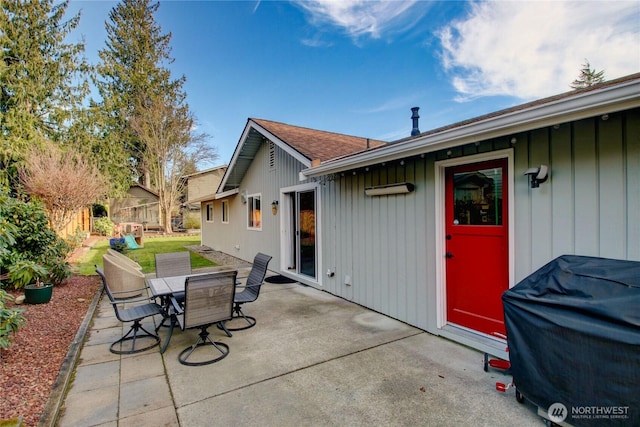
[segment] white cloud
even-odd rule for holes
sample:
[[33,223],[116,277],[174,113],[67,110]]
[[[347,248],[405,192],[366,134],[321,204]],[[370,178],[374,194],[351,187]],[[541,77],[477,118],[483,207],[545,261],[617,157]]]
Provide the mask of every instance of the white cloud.
[[553,1],[520,1],[472,3],[469,15],[444,27],[439,34],[444,50],[442,57],[443,64],[451,76],[454,87],[461,95],[460,100],[489,95],[509,95],[524,99],[531,99],[569,91],[569,84],[578,77],[581,66],[587,58],[593,70],[605,70],[605,78],[609,80],[640,71],[640,3],[636,1],[583,1],[575,2]]
[[428,7],[429,2],[421,2],[417,0],[405,1],[340,0],[292,0],[292,2],[307,12],[313,25],[320,27],[327,25],[342,28],[351,37],[355,39],[365,36],[377,38],[384,34],[406,29],[416,23],[426,12],[426,7],[418,8],[414,6],[421,4]]

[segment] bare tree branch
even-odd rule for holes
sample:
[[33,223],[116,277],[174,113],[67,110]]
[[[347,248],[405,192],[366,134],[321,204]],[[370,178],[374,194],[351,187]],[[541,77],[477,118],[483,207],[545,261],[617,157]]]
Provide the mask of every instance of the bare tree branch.
[[80,154],[70,151],[64,151],[52,142],[47,142],[43,148],[32,146],[27,153],[24,165],[20,171],[20,180],[24,186],[27,193],[43,202],[48,213],[51,228],[59,234],[73,218],[80,209],[97,201],[104,195],[107,187],[103,178],[96,168],[83,158]]

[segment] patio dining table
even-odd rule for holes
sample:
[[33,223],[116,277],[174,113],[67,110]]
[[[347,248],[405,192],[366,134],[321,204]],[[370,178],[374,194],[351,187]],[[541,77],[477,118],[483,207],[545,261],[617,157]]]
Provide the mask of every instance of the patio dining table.
[[[169,319],[169,331],[166,339],[161,348],[161,353],[164,353],[169,344],[175,326],[177,322],[175,311],[171,302],[171,297],[185,293],[185,285],[187,277],[194,277],[213,273],[204,271],[203,273],[195,273],[187,275],[174,276],[155,278],[151,278],[145,279],[149,287],[153,296],[160,298],[165,309],[166,316],[157,330],[164,324],[165,320]],[[222,270],[218,273],[228,272],[234,270]]]

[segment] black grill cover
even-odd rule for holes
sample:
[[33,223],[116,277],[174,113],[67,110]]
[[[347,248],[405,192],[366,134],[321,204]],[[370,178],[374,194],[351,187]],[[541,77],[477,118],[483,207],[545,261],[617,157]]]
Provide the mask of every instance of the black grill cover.
[[567,409],[568,415],[565,421],[572,425],[640,425],[640,262],[565,255],[552,261],[503,294],[503,301],[511,370],[516,388],[526,398],[545,411],[554,403],[562,403]]

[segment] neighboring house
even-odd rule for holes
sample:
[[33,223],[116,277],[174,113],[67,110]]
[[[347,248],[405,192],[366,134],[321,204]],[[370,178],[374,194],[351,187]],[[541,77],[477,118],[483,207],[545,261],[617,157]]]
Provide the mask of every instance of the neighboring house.
[[[186,201],[182,204],[186,211],[183,211],[183,216],[188,212],[195,212],[200,213],[202,201],[210,200],[214,198],[217,189],[227,169],[226,164],[209,169],[197,172],[183,177],[186,182]],[[205,224],[206,217],[201,218],[201,224]],[[185,222],[183,217],[183,223]]]
[[416,135],[388,144],[255,119],[249,119],[216,195],[208,200],[212,219],[202,233],[203,244],[250,261],[258,251],[273,255],[270,269],[415,326],[490,353],[504,356],[505,342],[498,334],[504,333],[501,294],[558,255],[575,254],[640,261],[640,73],[616,80],[533,102],[419,134],[416,113],[413,118]]
[[111,220],[115,223],[138,223],[143,225],[145,230],[154,229],[160,229],[161,225],[159,222],[159,196],[155,191],[136,183],[131,186],[127,193],[127,197],[120,199],[113,199],[110,204],[109,212]]

